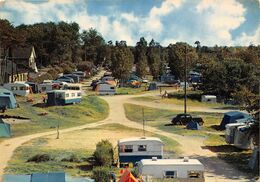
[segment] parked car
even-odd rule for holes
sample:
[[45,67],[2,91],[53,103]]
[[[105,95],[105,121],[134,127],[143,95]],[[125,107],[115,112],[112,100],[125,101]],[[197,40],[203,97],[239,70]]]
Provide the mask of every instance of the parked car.
[[181,113],[183,114],[179,114],[173,118],[171,122],[173,123],[171,124],[178,125],[185,125],[191,121],[195,121],[196,122],[200,125],[203,125],[204,122],[202,118],[200,117],[193,117],[189,114],[187,114]]
[[74,80],[72,78],[63,76],[61,77],[60,77],[57,79],[56,80],[61,82],[74,83]]

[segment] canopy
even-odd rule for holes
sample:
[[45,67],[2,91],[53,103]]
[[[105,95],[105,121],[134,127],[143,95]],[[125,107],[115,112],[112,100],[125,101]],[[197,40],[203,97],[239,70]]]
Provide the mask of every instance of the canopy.
[[192,130],[200,130],[200,127],[198,123],[194,121],[191,121],[187,123],[186,128]]
[[0,118],[0,137],[11,137],[11,129],[10,124],[6,123],[3,122],[2,118]]

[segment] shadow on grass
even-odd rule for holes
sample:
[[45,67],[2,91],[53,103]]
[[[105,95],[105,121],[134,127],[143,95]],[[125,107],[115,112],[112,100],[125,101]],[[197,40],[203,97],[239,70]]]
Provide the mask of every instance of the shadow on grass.
[[208,149],[213,152],[216,153],[231,152],[240,152],[244,150],[240,149],[239,149],[233,146],[229,145],[221,145],[217,146],[205,146],[201,147],[204,149]]
[[83,165],[77,165],[77,169],[78,168],[83,171],[91,171],[93,169],[93,165],[89,164],[85,164]]
[[211,128],[218,131],[222,131],[222,130],[219,125],[211,125],[210,128]]
[[46,108],[47,107],[46,103],[37,103],[32,105],[34,107]]

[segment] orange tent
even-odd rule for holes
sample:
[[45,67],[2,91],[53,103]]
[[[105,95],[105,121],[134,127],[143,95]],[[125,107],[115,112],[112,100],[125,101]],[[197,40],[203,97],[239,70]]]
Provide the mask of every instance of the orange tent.
[[130,171],[126,169],[120,178],[119,182],[138,182],[138,180],[132,175]]

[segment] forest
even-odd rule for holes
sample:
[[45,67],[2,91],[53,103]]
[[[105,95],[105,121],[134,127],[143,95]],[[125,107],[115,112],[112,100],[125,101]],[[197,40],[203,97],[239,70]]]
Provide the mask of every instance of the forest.
[[104,66],[109,68],[113,72],[113,76],[119,79],[123,80],[127,79],[134,64],[136,65],[136,73],[139,77],[144,78],[148,74],[152,75],[154,79],[158,79],[161,75],[165,74],[165,69],[168,65],[172,73],[177,78],[183,81],[185,72],[184,67],[185,56],[187,56],[187,71],[193,70],[202,74],[202,85],[201,90],[206,94],[214,94],[225,99],[234,98],[243,104],[252,105],[251,98],[255,98],[259,92],[260,64],[260,45],[239,46],[235,47],[214,45],[213,47],[204,46],[198,39],[192,46],[185,42],[178,42],[170,44],[166,47],[161,45],[155,40],[147,40],[142,36],[135,46],[128,46],[126,41],[120,40],[114,42],[110,40],[105,40],[100,33],[96,29],[92,28],[88,30],[81,30],[79,26],[76,22],[67,23],[62,21],[57,23],[51,22],[28,25],[23,24],[15,26],[7,20],[0,19],[0,48],[2,56],[8,53],[12,47],[19,46],[34,46],[37,56],[38,68],[53,67],[58,67],[65,64],[89,69],[94,66]]

